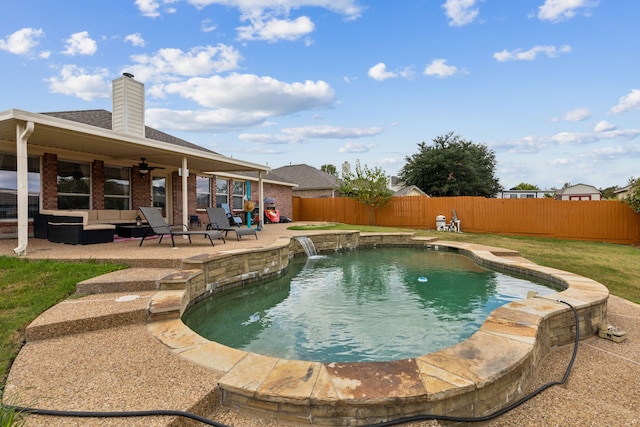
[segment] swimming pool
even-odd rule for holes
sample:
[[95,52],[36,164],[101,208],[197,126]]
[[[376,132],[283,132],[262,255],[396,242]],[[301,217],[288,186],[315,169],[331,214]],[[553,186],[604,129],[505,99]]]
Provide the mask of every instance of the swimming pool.
[[203,337],[230,347],[274,357],[323,362],[375,362],[411,358],[449,347],[469,337],[478,329],[493,310],[509,302],[525,298],[530,290],[544,296],[557,290],[542,284],[482,267],[465,256],[451,252],[414,248],[397,248],[385,247],[333,253],[319,257],[292,259],[284,276],[211,296],[192,307],[183,316],[184,323]]

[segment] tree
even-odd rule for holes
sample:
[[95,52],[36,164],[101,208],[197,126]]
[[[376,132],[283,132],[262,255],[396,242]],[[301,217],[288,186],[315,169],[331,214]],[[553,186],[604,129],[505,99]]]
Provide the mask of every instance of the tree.
[[416,185],[431,196],[475,196],[494,197],[502,188],[494,175],[496,166],[495,153],[485,145],[471,142],[449,132],[445,135],[437,137],[433,140],[433,145],[429,146],[424,142],[418,144],[419,152],[405,158],[407,162],[400,172],[398,177],[408,185]]
[[619,187],[617,186],[611,186],[600,190],[602,194],[602,198],[605,199],[612,200],[616,199],[616,196],[615,191],[619,189]]
[[539,190],[539,187],[535,185],[523,182],[519,184],[511,189],[512,190]]
[[358,161],[355,174],[348,172],[343,173],[341,181],[336,189],[345,197],[353,198],[363,204],[368,206],[369,210],[369,225],[374,225],[375,211],[378,208],[384,207],[389,201],[393,194],[387,187],[387,178],[385,173],[381,168],[377,167],[370,169],[367,166],[361,167]]
[[629,184],[631,187],[631,193],[623,201],[628,204],[636,213],[640,213],[640,178],[636,179],[635,180],[632,176],[629,180]]
[[320,170],[327,173],[332,175],[336,177],[338,177],[338,172],[336,166],[332,164],[325,164],[320,167]]

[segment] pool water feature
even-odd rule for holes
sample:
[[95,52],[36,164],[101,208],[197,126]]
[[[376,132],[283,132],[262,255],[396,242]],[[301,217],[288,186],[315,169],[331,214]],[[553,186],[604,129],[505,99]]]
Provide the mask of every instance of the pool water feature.
[[324,362],[339,362],[388,361],[415,357],[451,346],[471,336],[493,310],[511,301],[524,299],[530,290],[542,295],[555,292],[553,288],[479,266],[468,257],[451,252],[411,248],[378,248],[334,253],[327,256],[295,259],[290,262],[287,272],[282,277],[211,296],[188,310],[183,317],[183,322],[203,337],[230,347],[274,357]]

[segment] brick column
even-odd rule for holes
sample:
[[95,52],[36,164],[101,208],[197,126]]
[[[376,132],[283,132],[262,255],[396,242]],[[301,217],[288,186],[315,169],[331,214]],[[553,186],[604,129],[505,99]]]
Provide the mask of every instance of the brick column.
[[44,153],[42,163],[41,177],[42,181],[42,209],[49,210],[54,210],[58,208],[58,204],[57,165],[58,163],[56,154],[50,153]]
[[144,175],[140,175],[138,167],[131,167],[131,202],[132,204],[131,209],[137,209],[142,206],[145,207],[152,206],[151,174],[148,173]]
[[91,165],[92,193],[92,209],[104,209],[104,186],[105,182],[104,167],[104,162],[101,160],[94,160]]

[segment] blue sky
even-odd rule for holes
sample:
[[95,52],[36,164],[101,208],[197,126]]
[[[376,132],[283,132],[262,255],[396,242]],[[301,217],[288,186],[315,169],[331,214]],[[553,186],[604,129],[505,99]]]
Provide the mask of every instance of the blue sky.
[[15,108],[38,112],[111,108],[111,81],[128,71],[146,85],[146,124],[229,156],[275,167],[302,162],[319,168],[323,164],[361,163],[396,174],[420,143],[451,132],[473,142],[485,144],[496,153],[498,178],[505,189],[526,181],[543,189],[584,182],[598,187],[625,186],[629,177],[640,177],[640,3],[636,0],[374,0],[64,0],[4,0],[0,23],[0,110]]

